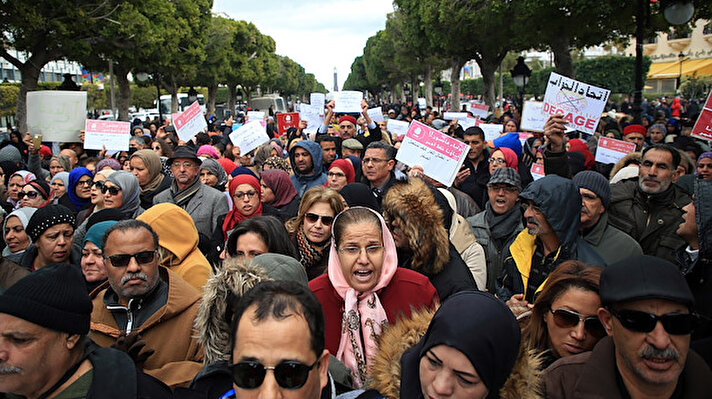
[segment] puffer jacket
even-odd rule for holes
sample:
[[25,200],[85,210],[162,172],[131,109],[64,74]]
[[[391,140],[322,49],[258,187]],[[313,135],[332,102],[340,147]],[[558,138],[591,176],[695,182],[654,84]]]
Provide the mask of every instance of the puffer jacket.
[[[323,155],[321,147],[318,143],[308,140],[304,140],[295,144],[289,154],[290,162],[294,173],[291,177],[291,181],[295,188],[299,197],[302,197],[309,188],[316,186],[321,186],[325,184],[327,180],[326,173],[324,173],[322,169]],[[297,170],[294,157],[295,148],[303,148],[311,154],[313,165],[313,170],[311,174],[307,175],[300,174]]]

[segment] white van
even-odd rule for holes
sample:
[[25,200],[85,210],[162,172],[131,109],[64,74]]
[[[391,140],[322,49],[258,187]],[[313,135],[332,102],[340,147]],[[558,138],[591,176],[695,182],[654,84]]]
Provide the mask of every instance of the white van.
[[269,96],[256,97],[249,100],[248,103],[249,107],[253,110],[257,110],[267,112],[272,105],[275,113],[283,113],[288,112],[285,101],[282,97],[275,95],[267,95]]
[[[170,94],[166,95],[162,95],[160,98],[160,102],[163,114],[170,116],[171,112],[171,95]],[[183,112],[185,108],[191,105],[188,99],[188,93],[178,93],[178,112]],[[204,114],[206,111],[204,95],[198,93],[197,100]],[[154,101],[154,106],[158,107],[157,101]]]

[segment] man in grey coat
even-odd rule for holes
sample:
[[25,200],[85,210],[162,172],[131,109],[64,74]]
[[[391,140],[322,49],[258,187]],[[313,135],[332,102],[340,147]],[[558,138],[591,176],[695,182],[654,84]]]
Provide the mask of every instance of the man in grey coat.
[[610,201],[611,191],[609,183],[603,175],[593,171],[582,171],[575,175],[573,180],[578,188],[582,198],[581,219],[581,232],[584,239],[603,259],[607,264],[611,264],[631,256],[643,254],[641,246],[632,237],[608,223],[608,215],[607,211]]
[[192,218],[199,233],[207,237],[211,237],[217,226],[218,218],[228,212],[229,205],[225,195],[214,188],[202,184],[199,178],[200,162],[195,151],[186,146],[179,146],[172,157],[167,162],[175,179],[169,188],[154,196],[153,205],[168,202],[177,205],[184,209]]

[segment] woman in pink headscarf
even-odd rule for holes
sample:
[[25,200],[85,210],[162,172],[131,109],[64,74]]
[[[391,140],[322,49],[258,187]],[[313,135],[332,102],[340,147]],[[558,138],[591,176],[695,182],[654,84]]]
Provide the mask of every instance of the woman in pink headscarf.
[[327,273],[311,281],[309,286],[321,304],[325,319],[325,347],[350,369],[356,387],[362,387],[366,379],[369,362],[377,350],[376,341],[386,323],[391,323],[401,317],[410,317],[412,309],[434,307],[438,299],[435,289],[426,277],[412,270],[397,267],[398,262],[394,240],[382,217],[370,208],[354,207],[341,212],[333,222],[332,237]]

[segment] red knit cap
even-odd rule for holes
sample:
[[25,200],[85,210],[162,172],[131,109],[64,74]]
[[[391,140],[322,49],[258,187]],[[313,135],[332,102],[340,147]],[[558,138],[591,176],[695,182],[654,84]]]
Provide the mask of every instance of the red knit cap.
[[347,121],[350,122],[355,125],[356,125],[356,119],[353,117],[349,115],[345,115],[340,117],[338,122],[340,125],[343,121]]
[[641,125],[637,124],[632,124],[627,126],[626,126],[623,131],[623,136],[625,136],[632,133],[637,133],[641,134],[645,136],[646,132],[646,128]]

